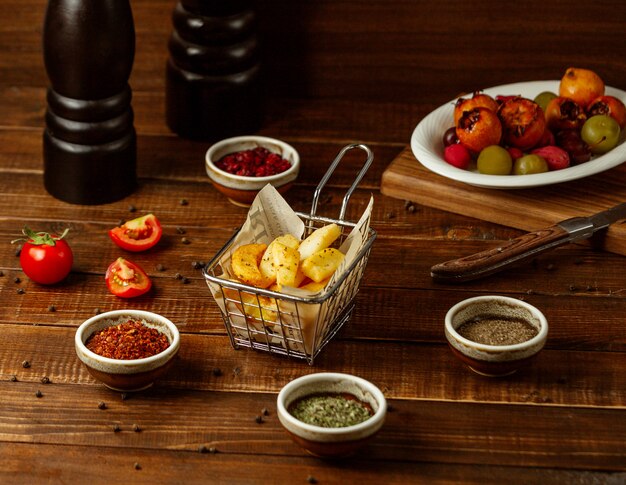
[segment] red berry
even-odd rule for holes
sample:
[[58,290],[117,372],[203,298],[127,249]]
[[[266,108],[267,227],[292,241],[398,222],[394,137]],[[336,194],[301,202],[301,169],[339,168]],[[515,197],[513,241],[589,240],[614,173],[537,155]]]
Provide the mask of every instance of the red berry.
[[458,168],[463,169],[467,169],[469,166],[471,161],[471,157],[469,152],[465,146],[459,143],[447,146],[444,150],[444,158],[446,162]]

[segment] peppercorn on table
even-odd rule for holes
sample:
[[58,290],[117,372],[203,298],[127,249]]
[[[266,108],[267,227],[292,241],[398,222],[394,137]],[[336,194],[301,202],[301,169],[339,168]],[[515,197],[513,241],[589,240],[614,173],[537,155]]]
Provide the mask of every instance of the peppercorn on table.
[[[350,317],[312,362],[248,348],[234,349],[202,271],[245,221],[247,209],[232,204],[211,185],[203,163],[210,141],[187,140],[172,133],[165,123],[165,71],[174,2],[131,0],[137,45],[130,82],[137,140],[138,188],[121,200],[96,206],[60,202],[44,190],[42,151],[48,81],[42,58],[41,33],[46,0],[6,0],[0,4],[0,194],[0,483],[605,483],[626,482],[626,258],[585,243],[566,245],[488,278],[454,286],[433,282],[429,272],[432,265],[487,249],[524,233],[519,230],[380,193],[384,170],[406,149],[413,129],[429,112],[461,93],[507,83],[558,78],[570,64],[598,71],[608,86],[626,90],[622,22],[626,5],[613,1],[610,15],[579,0],[563,5],[535,0],[521,4],[387,1],[256,2],[266,84],[264,120],[258,134],[284,140],[299,151],[302,166],[297,181],[283,197],[295,211],[308,214],[317,184],[340,149],[350,143],[364,143],[374,152],[374,161],[350,199],[344,218],[355,222],[373,197],[370,225],[377,232]],[[278,420],[276,402],[280,389],[295,378],[318,372],[342,372],[368,379],[384,393],[389,407],[383,427],[367,445],[350,457],[334,460],[312,457],[290,439]],[[141,392],[115,392],[93,378],[75,354],[74,339],[78,325],[96,314],[119,309],[148,310],[170,319],[180,331],[180,349],[168,373]],[[507,377],[491,378],[472,373],[449,349],[443,330],[447,309],[469,297],[492,294],[511,296],[532,304],[544,313],[550,325],[546,346],[528,366]],[[18,242],[24,228],[65,235],[74,257],[71,273],[58,284],[37,284],[21,270]],[[554,194],[568,194],[584,215],[591,197],[626,200],[626,191],[619,194],[621,166],[587,179],[520,191],[536,211]],[[107,232],[124,221],[153,213],[164,230],[160,242],[144,252],[129,252],[114,245]],[[153,284],[148,293],[125,300],[110,293],[104,279],[108,266],[121,257],[141,266]],[[361,154],[349,154],[333,175],[319,198],[317,214],[334,220],[362,162]]]

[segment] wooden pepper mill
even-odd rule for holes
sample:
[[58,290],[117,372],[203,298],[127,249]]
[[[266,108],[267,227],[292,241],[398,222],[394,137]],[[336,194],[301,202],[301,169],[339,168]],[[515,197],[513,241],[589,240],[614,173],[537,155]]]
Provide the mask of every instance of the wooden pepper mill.
[[173,29],[169,43],[169,57],[166,69],[166,120],[170,129],[182,137],[201,140],[216,140],[225,137],[249,133],[258,129],[262,121],[262,101],[260,52],[256,32],[256,15],[249,0],[180,0],[175,6],[172,17]]
[[79,204],[98,204],[116,201],[130,194],[136,188],[136,136],[131,105],[132,92],[128,82],[134,60],[135,46],[135,31],[129,0],[49,0],[44,20],[43,41],[44,62],[50,82],[47,97],[46,126],[43,137],[44,173],[44,185],[50,194],[63,201]]

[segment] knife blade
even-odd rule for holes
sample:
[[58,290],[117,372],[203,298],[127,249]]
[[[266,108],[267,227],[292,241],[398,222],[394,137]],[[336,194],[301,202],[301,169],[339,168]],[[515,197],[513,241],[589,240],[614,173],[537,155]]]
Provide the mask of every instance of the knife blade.
[[499,246],[468,256],[433,265],[431,269],[431,276],[436,282],[451,283],[460,283],[477,279],[496,273],[515,263],[519,263],[547,250],[566,243],[588,238],[596,232],[606,228],[613,223],[626,217],[626,203],[622,203],[616,206],[588,217],[573,217],[546,228],[528,233],[505,242]]

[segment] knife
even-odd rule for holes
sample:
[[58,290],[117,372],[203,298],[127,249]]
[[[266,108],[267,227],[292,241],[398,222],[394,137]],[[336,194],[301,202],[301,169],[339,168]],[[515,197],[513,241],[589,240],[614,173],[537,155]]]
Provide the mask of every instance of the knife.
[[496,273],[515,263],[521,262],[547,250],[566,243],[587,238],[596,232],[606,228],[611,224],[626,217],[626,202],[588,217],[575,217],[543,229],[527,233],[517,238],[512,239],[496,247],[465,257],[437,264],[431,267],[431,276],[436,282],[451,283],[460,283],[484,277]]

